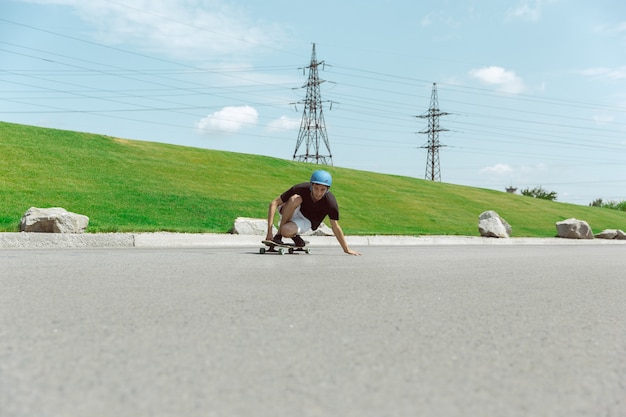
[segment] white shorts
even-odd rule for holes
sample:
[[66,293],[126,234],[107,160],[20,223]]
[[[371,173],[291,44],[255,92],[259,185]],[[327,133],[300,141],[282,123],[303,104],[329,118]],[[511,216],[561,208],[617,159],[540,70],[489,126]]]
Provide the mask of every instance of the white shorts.
[[[299,205],[295,210],[292,217],[290,221],[295,223],[298,228],[297,234],[302,234],[310,230],[312,226],[311,221],[302,214]],[[282,214],[281,217],[282,219]]]

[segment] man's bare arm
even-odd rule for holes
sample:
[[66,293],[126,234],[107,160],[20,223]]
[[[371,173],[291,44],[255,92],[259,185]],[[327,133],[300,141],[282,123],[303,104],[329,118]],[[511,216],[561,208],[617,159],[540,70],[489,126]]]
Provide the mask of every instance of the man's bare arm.
[[283,204],[283,200],[279,196],[270,203],[268,208],[267,229],[266,240],[271,240],[273,237],[273,226],[275,214],[278,207]]
[[347,243],[342,229],[337,220],[330,220],[333,232],[335,236],[342,248],[345,253],[352,255],[356,255],[357,256],[362,254],[349,248]]

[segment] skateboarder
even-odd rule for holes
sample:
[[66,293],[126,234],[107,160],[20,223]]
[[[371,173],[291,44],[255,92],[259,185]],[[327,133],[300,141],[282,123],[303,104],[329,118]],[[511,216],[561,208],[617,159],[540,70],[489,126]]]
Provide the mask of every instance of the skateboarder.
[[[268,223],[267,240],[272,240],[277,243],[282,243],[282,237],[291,238],[298,247],[305,247],[305,242],[300,235],[310,230],[316,230],[324,219],[328,215],[335,236],[345,253],[353,255],[361,254],[349,248],[342,230],[338,223],[339,217],[339,211],[336,199],[329,190],[332,184],[332,177],[327,171],[317,170],[312,175],[310,181],[295,185],[272,201],[269,206],[268,213]],[[272,230],[274,218],[277,208],[281,216],[277,234],[272,238]]]

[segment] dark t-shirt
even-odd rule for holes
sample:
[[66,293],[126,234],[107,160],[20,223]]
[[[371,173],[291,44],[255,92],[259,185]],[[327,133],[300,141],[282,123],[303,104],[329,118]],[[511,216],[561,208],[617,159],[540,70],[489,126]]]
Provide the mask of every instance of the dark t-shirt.
[[323,198],[316,202],[313,202],[310,189],[310,182],[305,182],[292,187],[280,196],[282,201],[285,202],[292,196],[296,194],[302,196],[301,213],[310,220],[312,225],[312,229],[316,230],[327,215],[332,220],[339,220],[339,211],[337,202],[334,196],[331,192],[327,192]]

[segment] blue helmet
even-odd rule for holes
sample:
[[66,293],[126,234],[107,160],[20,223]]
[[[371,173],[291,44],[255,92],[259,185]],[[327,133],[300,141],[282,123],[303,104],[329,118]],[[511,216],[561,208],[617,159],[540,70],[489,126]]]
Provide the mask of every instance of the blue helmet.
[[313,173],[309,182],[324,185],[330,187],[332,184],[332,178],[331,174],[326,171],[322,170],[318,170]]

